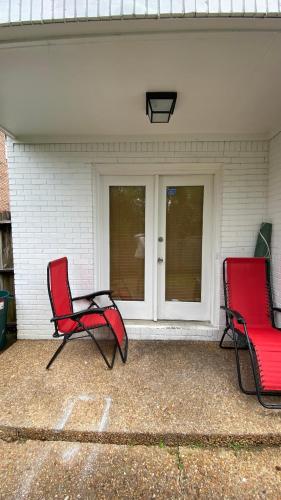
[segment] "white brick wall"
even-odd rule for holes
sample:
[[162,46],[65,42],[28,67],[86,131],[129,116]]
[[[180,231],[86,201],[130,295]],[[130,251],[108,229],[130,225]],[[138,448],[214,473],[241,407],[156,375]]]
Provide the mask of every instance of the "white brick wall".
[[258,163],[256,160],[254,164],[238,164],[226,165],[224,169],[223,203],[222,218],[222,256],[252,256],[256,241],[258,226],[266,218],[267,200],[267,185],[268,165],[262,162]]
[[228,255],[252,255],[259,225],[265,219],[267,207],[268,143],[264,141],[164,141],[124,141],[122,142],[79,144],[20,144],[9,142],[8,149],[15,269],[15,277],[19,338],[36,338],[49,337],[52,330],[49,322],[50,309],[46,286],[46,267],[49,260],[64,255],[69,256],[71,285],[74,293],[87,292],[95,288],[94,275],[93,206],[92,178],[94,170],[92,163],[115,165],[118,174],[118,164],[133,164],[172,163],[219,163],[223,165],[223,179],[221,237],[221,260]]
[[[280,134],[270,142],[270,162],[269,173],[268,196],[268,211],[269,221],[273,223],[272,242],[272,260],[273,282],[275,304],[281,308],[281,134]],[[281,324],[281,320],[280,315],[276,315],[276,319],[279,319],[279,324]]]

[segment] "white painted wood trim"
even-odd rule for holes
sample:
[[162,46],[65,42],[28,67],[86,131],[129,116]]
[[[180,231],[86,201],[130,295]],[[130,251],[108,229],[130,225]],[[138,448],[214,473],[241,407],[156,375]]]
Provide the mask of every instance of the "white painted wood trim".
[[221,171],[224,163],[169,163],[171,162],[163,163],[148,163],[146,159],[142,162],[134,163],[133,168],[131,163],[129,164],[116,163],[112,164],[104,163],[99,162],[95,164],[100,175],[131,175],[129,176],[138,175],[192,175],[215,174]]
[[[93,145],[100,147],[120,143],[129,143],[131,148],[133,144],[151,143],[172,144],[197,142],[239,142],[243,151],[252,151],[251,146],[255,146],[255,142],[261,142],[266,144],[273,137],[269,133],[243,134],[239,133],[233,134],[207,133],[193,134],[195,133],[183,134],[165,134],[165,138],[163,141],[163,135],[154,134],[148,135],[94,135],[88,134],[71,136],[71,144],[86,146]],[[69,136],[57,135],[50,135],[46,136],[36,135],[22,135],[16,138],[9,131],[8,135],[12,143],[18,145],[23,144],[28,145],[30,151],[35,151],[38,144],[44,144],[45,146],[57,146],[68,145],[70,141]],[[92,149],[87,150],[89,153],[93,151]]]
[[154,239],[153,265],[153,320],[156,322],[158,318],[158,268],[157,264],[158,252],[158,232],[159,216],[158,212],[159,190],[159,176],[157,173],[154,177],[154,225],[153,229]]
[[223,185],[223,168],[221,168],[214,174],[213,193],[213,229],[214,243],[212,247],[213,252],[212,259],[212,277],[211,294],[212,298],[211,303],[211,321],[214,326],[219,326],[220,312],[220,295],[221,273],[221,240],[222,236],[221,232],[222,216],[222,207]]

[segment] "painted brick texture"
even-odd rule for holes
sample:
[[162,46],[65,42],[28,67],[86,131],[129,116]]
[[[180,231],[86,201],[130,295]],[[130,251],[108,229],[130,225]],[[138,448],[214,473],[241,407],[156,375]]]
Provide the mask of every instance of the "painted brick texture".
[[5,138],[4,134],[0,130],[0,212],[4,212],[9,211],[10,207],[9,206],[9,193],[8,172],[8,167],[6,159],[5,148]]
[[[197,164],[218,163],[222,165],[222,188],[221,199],[217,201],[221,206],[221,248],[217,258],[220,264],[225,256],[252,255],[259,225],[267,216],[268,141],[238,141],[144,142],[122,142],[83,144],[14,144],[10,141],[8,149],[14,252],[18,326],[20,338],[35,338],[50,337],[52,330],[49,321],[51,314],[46,285],[46,269],[48,261],[63,255],[68,255],[70,264],[70,279],[74,293],[93,291],[95,287],[95,249],[96,237],[93,230],[93,221],[96,216],[94,191],[95,163],[116,166],[116,174],[120,164],[138,165],[167,164]],[[222,287],[217,292],[218,296],[222,296]]]
[[[270,162],[269,173],[268,196],[268,211],[269,221],[273,223],[272,242],[272,264],[274,295],[274,301],[277,306],[281,307],[281,133],[276,138],[271,141],[270,148]],[[279,325],[281,325],[280,313],[277,317],[279,321]]]

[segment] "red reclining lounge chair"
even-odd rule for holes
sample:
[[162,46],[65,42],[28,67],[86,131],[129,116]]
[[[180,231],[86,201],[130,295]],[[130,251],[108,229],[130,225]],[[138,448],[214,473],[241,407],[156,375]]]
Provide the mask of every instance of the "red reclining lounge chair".
[[[224,261],[223,272],[225,303],[225,307],[221,307],[226,311],[226,326],[220,344],[221,348],[235,348],[239,387],[245,394],[256,394],[260,403],[266,408],[275,409],[281,409],[281,404],[273,404],[265,401],[263,396],[276,395],[281,395],[281,330],[275,326],[274,312],[281,312],[281,308],[273,307],[268,264],[267,258],[228,258]],[[245,348],[249,350],[256,391],[245,390],[242,382],[239,352],[241,348],[241,339],[246,344]],[[223,346],[223,341],[227,334],[234,343],[234,347]]]
[[[46,368],[48,369],[67,342],[81,337],[73,336],[75,333],[86,332],[82,337],[90,336],[96,345],[107,365],[109,369],[113,368],[117,349],[119,350],[122,361],[125,363],[127,359],[128,343],[128,339],[125,327],[120,313],[112,297],[110,290],[101,291],[83,296],[72,298],[68,278],[68,262],[66,256],[48,263],[47,278],[48,290],[53,313],[53,317],[50,321],[55,323],[55,331],[52,337],[62,337],[63,341],[51,359]],[[113,348],[112,357],[109,362],[100,344],[95,337],[94,331],[101,327],[106,327],[112,333],[114,341]],[[89,304],[89,308],[76,312],[73,311],[73,301],[83,300],[87,300]],[[107,294],[110,304],[106,307],[100,308],[95,301],[96,298]]]

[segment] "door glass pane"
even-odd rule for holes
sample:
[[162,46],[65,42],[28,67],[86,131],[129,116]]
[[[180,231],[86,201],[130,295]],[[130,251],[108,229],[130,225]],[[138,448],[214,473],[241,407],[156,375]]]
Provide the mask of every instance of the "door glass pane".
[[197,302],[201,302],[201,277],[202,255],[202,238],[204,186],[172,186],[166,188],[166,268],[165,272],[166,278],[166,284],[165,297],[166,301],[176,301]]
[[114,291],[113,297],[120,300],[133,301],[144,301],[144,276],[145,254],[145,186],[110,186],[109,190],[110,208],[110,288]]

